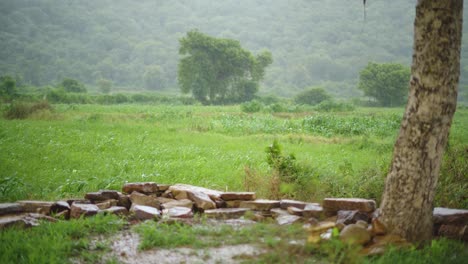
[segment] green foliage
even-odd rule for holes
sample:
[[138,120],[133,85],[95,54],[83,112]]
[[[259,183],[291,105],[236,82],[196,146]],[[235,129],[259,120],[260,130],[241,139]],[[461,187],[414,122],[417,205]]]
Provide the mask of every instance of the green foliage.
[[393,63],[387,63],[381,64],[371,62],[359,73],[359,83],[358,88],[363,91],[366,96],[376,99],[381,106],[391,107],[396,106],[400,106],[404,104],[408,92],[410,73],[410,69],[401,64]]
[[327,100],[331,99],[330,95],[322,88],[311,88],[301,92],[297,95],[296,95],[294,99],[296,103],[301,104],[316,105],[326,100]]
[[99,91],[105,94],[111,93],[110,92],[112,88],[112,81],[111,81],[107,79],[99,79],[97,82],[97,84]]
[[60,83],[60,87],[64,89],[64,91],[74,93],[86,93],[87,91],[84,85],[76,80],[72,79],[66,78]]
[[334,100],[326,100],[319,103],[319,104],[314,107],[314,110],[321,112],[339,112],[352,111],[356,108],[353,104],[342,102],[338,102]]
[[150,65],[152,66],[147,66],[143,75],[143,79],[144,83],[146,89],[151,90],[161,90],[166,87],[166,77],[167,73],[165,73],[163,69],[158,65]]
[[179,61],[178,79],[181,90],[185,93],[191,92],[196,99],[205,104],[216,104],[228,102],[241,102],[251,100],[254,96],[258,89],[258,83],[264,76],[264,70],[272,61],[271,53],[264,51],[255,58],[249,51],[243,49],[238,41],[230,39],[218,39],[204,34],[196,30],[188,31],[186,36],[180,39],[180,47],[179,54],[185,56]]
[[256,100],[251,100],[253,101],[242,103],[240,106],[242,112],[249,113],[253,113],[260,112],[263,108],[264,107],[262,103]]
[[95,247],[91,244],[90,237],[94,235],[111,234],[122,228],[125,222],[115,216],[108,216],[98,215],[94,217],[79,220],[61,221],[54,223],[46,222],[42,222],[40,226],[30,229],[9,228],[0,232],[0,263],[66,263],[73,257],[87,263],[96,261],[103,252],[103,247]]
[[284,183],[289,183],[293,182],[297,180],[297,176],[298,168],[296,164],[296,158],[294,154],[290,154],[286,156],[283,156],[281,147],[276,139],[275,139],[271,145],[266,148],[267,158],[267,162],[270,166],[278,175],[281,181],[286,182]]
[[8,75],[4,76],[0,76],[0,98],[3,98],[7,100],[10,100],[16,97],[18,93],[18,91],[16,87],[16,82],[14,78]]
[[52,106],[46,101],[35,102],[33,103],[19,101],[15,101],[8,106],[3,116],[7,119],[24,119],[28,117],[34,113],[40,111],[48,110],[48,111],[52,110]]

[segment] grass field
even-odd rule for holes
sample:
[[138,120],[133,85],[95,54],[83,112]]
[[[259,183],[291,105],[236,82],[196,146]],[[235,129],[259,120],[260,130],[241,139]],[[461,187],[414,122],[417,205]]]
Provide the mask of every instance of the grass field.
[[[268,165],[266,149],[276,140],[281,146],[283,155],[294,154],[297,180],[296,184],[279,185],[279,196],[317,202],[326,196],[374,198],[379,202],[386,173],[389,166],[394,142],[398,131],[403,109],[359,108],[353,111],[334,113],[313,112],[244,114],[238,106],[210,107],[206,106],[136,105],[54,105],[54,109],[36,112],[26,119],[16,120],[0,119],[0,202],[28,199],[52,200],[82,196],[87,192],[102,189],[120,189],[124,182],[141,181],[154,181],[160,183],[187,183],[215,189],[239,191],[248,189],[268,198],[276,171]],[[32,231],[9,230],[0,234],[1,247],[5,262],[38,263],[59,262],[66,257],[76,256],[90,262],[95,262],[106,248],[89,253],[90,243],[84,233],[99,234],[113,232],[121,226],[107,231],[99,229],[116,219],[99,218],[44,226]],[[436,204],[442,206],[468,208],[467,195],[468,109],[458,109],[454,119],[448,149],[442,170]],[[387,264],[406,255],[392,253]],[[41,255],[43,251],[56,251],[59,253]],[[45,244],[44,248],[33,249],[35,244]],[[441,248],[451,243],[442,242]],[[284,256],[275,256],[281,260]],[[409,254],[409,258],[417,256]]]

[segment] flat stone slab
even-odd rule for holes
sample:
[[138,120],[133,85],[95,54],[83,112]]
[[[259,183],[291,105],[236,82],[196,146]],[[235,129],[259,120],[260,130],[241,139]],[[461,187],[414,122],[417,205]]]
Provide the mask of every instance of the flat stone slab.
[[209,196],[209,197],[220,198],[220,197],[223,192],[215,190],[205,188],[201,187],[184,184],[177,184],[170,186],[168,190],[172,192],[176,199],[180,199],[189,198],[188,196],[184,197],[183,193],[195,192],[199,193],[203,193]]
[[0,216],[3,215],[19,213],[23,212],[23,210],[22,206],[18,203],[0,203]]
[[283,199],[284,200],[280,200],[280,208],[286,210],[287,210],[288,207],[292,207],[302,209],[307,205],[307,203],[302,201],[291,200]]
[[367,222],[369,222],[369,215],[366,213],[361,212],[356,210],[351,211],[345,210],[339,210],[337,214],[337,225],[338,223],[342,223],[345,225],[353,224],[360,220]]
[[276,218],[276,222],[280,225],[290,225],[297,222],[301,221],[302,218],[300,216],[292,215],[281,215]]
[[173,200],[162,204],[161,203],[161,207],[164,209],[168,209],[176,207],[183,207],[187,208],[192,209],[194,202],[188,199],[176,200],[174,200],[170,199]]
[[141,220],[147,220],[160,218],[161,214],[161,211],[156,208],[148,206],[140,205],[132,205],[132,206],[130,210],[134,215],[136,219]]
[[13,215],[1,216],[0,219],[0,230],[5,228],[14,226],[26,228],[25,227],[39,226],[39,221],[35,218],[34,217],[30,217],[29,214],[21,214],[19,215]]
[[127,183],[123,185],[122,192],[130,194],[134,191],[135,191],[146,194],[150,194],[158,192],[158,185],[154,182],[137,182],[133,183]]
[[163,211],[163,215],[166,215],[172,218],[191,218],[193,217],[193,213],[191,209],[192,208],[182,207],[171,207],[173,208],[165,209]]
[[45,201],[25,200],[21,201],[17,202],[22,206],[24,211],[27,212],[35,213],[39,213],[47,215],[51,213],[51,208],[55,203],[56,202]]
[[85,204],[73,203],[71,207],[70,216],[70,218],[78,218],[82,216],[91,216],[96,214],[99,212],[99,208],[96,205],[92,204]]
[[299,208],[290,206],[291,207],[287,207],[287,212],[292,215],[301,216],[303,215],[303,211],[305,210]]
[[210,218],[223,219],[228,219],[239,218],[243,216],[247,211],[251,211],[250,209],[246,208],[220,208],[218,209],[206,210],[204,213],[206,217]]
[[118,202],[117,200],[111,199],[110,200],[102,201],[101,201],[98,203],[96,203],[96,207],[97,205],[100,210],[102,210],[107,209],[114,206],[117,206]]
[[248,208],[253,210],[262,211],[268,211],[274,208],[279,208],[280,206],[280,202],[276,200],[256,199],[258,200],[250,201],[245,201],[241,202],[240,207],[241,208]]
[[246,201],[255,200],[256,198],[255,192],[225,192],[221,194],[220,198],[225,201],[234,201],[232,200]]
[[112,207],[102,210],[102,212],[110,214],[118,215],[119,216],[123,216],[128,215],[129,211],[128,212],[127,208],[120,206],[112,206]]
[[304,208],[302,211],[302,216],[306,218],[312,218],[310,217],[319,218],[323,217],[324,211],[323,207],[316,203],[308,203]]
[[112,199],[117,200],[119,200],[119,192],[114,190],[101,190],[97,192],[90,192],[86,194],[85,195],[85,199],[87,199],[93,201],[103,201]]
[[150,206],[155,208],[160,209],[160,204],[155,196],[146,195],[137,191],[133,191],[130,195],[129,198],[133,206],[134,205],[139,205]]
[[372,213],[376,208],[376,204],[374,200],[365,199],[359,198],[325,198],[323,201],[322,206],[326,212],[336,212],[340,210],[359,210],[357,211]]
[[458,209],[454,209],[437,207],[433,209],[433,214],[434,224],[468,224],[468,210]]
[[65,201],[57,201],[52,205],[51,210],[50,208],[51,213],[58,213],[69,210],[71,209],[70,205]]
[[277,217],[283,215],[290,215],[290,213],[286,210],[279,208],[274,208],[269,211],[273,214],[271,215],[276,218]]
[[468,224],[464,225],[456,225],[444,224],[439,227],[439,228],[437,232],[437,235],[446,237],[454,239],[459,239],[464,241],[468,241]]

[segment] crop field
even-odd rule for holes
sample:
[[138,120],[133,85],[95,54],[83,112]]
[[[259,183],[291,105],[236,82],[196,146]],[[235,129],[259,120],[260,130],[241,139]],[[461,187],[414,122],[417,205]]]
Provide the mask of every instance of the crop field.
[[[0,201],[4,202],[22,199],[58,199],[66,197],[81,197],[85,192],[101,189],[119,189],[124,182],[139,181],[154,181],[160,183],[188,183],[216,189],[237,191],[249,189],[258,192],[260,196],[268,196],[268,190],[262,185],[254,182],[267,181],[274,173],[267,162],[266,148],[275,140],[280,144],[284,155],[294,154],[303,190],[283,188],[279,195],[313,201],[328,196],[358,196],[380,200],[385,175],[390,163],[393,146],[399,127],[403,109],[363,108],[348,112],[332,113],[309,112],[293,113],[243,113],[238,106],[170,106],[114,105],[110,106],[92,105],[55,105],[52,111],[41,111],[23,120],[12,120],[0,119]],[[459,108],[454,119],[448,148],[462,154],[466,152],[468,139],[468,110]],[[461,195],[455,203],[459,206],[466,206],[466,196]],[[456,170],[466,179],[466,166]]]

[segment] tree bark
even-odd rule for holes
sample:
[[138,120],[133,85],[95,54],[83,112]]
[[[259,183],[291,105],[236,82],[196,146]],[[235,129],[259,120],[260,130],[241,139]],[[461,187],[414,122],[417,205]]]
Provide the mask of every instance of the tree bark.
[[414,25],[414,35],[413,60],[411,70],[410,91],[398,138],[395,144],[391,168],[386,180],[385,189],[381,205],[379,218],[386,226],[390,233],[401,236],[412,242],[423,241],[431,239],[433,226],[432,217],[433,201],[443,154],[447,142],[453,115],[456,108],[458,83],[460,71],[460,58],[463,0],[418,0]]

